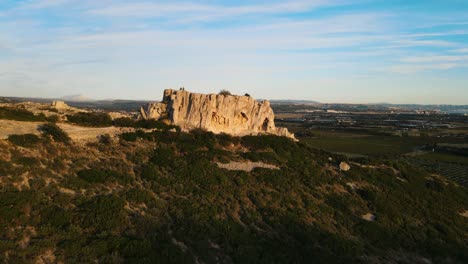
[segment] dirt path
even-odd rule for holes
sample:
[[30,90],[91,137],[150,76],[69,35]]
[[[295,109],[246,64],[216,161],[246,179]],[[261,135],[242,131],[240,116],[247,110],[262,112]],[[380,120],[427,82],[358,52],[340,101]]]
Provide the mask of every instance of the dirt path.
[[[61,127],[64,131],[68,133],[72,140],[77,141],[97,141],[99,136],[104,134],[108,134],[114,136],[123,132],[127,132],[133,130],[130,128],[104,127],[103,128],[89,127],[84,127],[68,124],[58,123],[60,124],[56,124]],[[6,139],[9,135],[16,134],[27,134],[29,133],[39,135],[38,126],[44,123],[40,122],[28,122],[5,120],[0,120],[0,139]]]

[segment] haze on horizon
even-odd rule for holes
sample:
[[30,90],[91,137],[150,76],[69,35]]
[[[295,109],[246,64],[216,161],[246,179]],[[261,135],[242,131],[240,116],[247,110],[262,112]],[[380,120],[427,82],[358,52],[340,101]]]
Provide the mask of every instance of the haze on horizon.
[[194,92],[210,93],[225,89],[237,94],[249,93],[256,98],[313,100],[321,102],[362,103],[388,102],[394,103],[445,104],[468,104],[468,2],[463,0],[425,1],[344,0],[248,1],[196,1],[50,0],[30,0],[22,1],[0,0],[0,96],[43,97],[55,98],[73,94],[82,94],[93,99],[133,99],[160,100],[163,89],[183,86]]

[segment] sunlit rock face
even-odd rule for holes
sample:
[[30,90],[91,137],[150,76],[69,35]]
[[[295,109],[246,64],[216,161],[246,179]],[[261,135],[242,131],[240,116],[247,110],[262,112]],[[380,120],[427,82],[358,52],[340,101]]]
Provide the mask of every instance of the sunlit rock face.
[[258,102],[249,96],[226,95],[216,94],[203,94],[193,93],[183,90],[175,90],[165,89],[162,102],[156,103],[151,103],[141,108],[140,113],[140,117],[146,119],[153,119],[168,120],[171,124],[179,126],[184,130],[189,130],[197,128],[201,128],[214,133],[224,133],[236,136],[254,135],[263,134],[270,134],[289,137],[294,139],[294,135],[285,128],[276,128],[274,122],[274,114],[269,101]]

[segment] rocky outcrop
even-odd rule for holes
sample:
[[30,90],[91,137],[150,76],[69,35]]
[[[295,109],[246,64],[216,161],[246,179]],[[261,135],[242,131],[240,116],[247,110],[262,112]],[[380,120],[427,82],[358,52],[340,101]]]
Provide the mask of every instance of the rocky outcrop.
[[65,110],[71,108],[63,101],[53,101],[51,104],[52,107],[58,110]]
[[193,93],[183,90],[175,90],[167,89],[164,93],[162,102],[156,103],[151,103],[141,108],[140,113],[140,117],[144,119],[151,119],[166,120],[168,123],[179,126],[183,130],[188,130],[199,128],[216,133],[224,133],[236,136],[270,134],[289,137],[294,139],[294,135],[285,128],[277,128],[274,123],[274,114],[269,102],[265,101],[259,102],[249,96],[244,96],[213,94],[203,94]]
[[339,165],[340,170],[343,171],[349,171],[351,167],[350,166],[349,164],[345,162],[341,162]]

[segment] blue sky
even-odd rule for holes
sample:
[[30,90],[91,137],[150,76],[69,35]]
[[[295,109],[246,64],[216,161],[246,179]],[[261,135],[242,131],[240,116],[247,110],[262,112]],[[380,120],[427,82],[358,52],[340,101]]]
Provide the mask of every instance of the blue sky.
[[248,93],[257,98],[282,99],[306,99],[328,102],[362,103],[375,102],[439,104],[468,104],[468,0],[408,1],[361,0],[223,1],[206,0],[202,1],[42,0],[11,1],[0,0],[0,96],[62,97],[66,95],[79,94],[98,99],[114,98],[159,100],[164,89],[183,86],[192,91],[208,93],[226,89],[239,94]]

